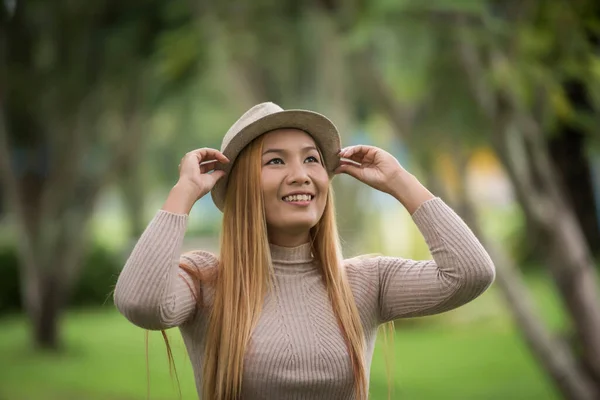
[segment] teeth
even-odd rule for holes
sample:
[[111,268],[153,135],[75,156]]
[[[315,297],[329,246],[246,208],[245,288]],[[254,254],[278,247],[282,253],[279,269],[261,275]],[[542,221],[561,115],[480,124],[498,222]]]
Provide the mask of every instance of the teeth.
[[299,201],[310,201],[312,197],[311,195],[290,195],[292,196],[287,196],[282,200],[290,202]]

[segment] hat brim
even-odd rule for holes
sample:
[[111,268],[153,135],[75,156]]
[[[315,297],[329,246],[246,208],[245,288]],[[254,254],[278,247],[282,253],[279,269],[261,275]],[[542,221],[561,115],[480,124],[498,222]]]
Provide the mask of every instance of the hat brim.
[[231,161],[227,164],[217,164],[216,169],[225,171],[226,175],[217,182],[210,193],[217,208],[223,211],[229,174],[240,152],[253,140],[263,134],[278,129],[299,129],[311,135],[321,152],[326,169],[330,179],[333,178],[335,169],[339,166],[340,137],[336,126],[324,115],[309,110],[285,110],[264,116],[245,127],[233,137],[225,149],[222,149],[223,154]]

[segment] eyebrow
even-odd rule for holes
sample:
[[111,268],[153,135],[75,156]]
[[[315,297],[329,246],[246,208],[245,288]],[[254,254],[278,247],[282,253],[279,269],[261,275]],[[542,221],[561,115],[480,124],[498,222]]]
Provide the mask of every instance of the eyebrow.
[[[284,154],[289,152],[288,150],[273,148],[271,149],[269,149],[263,152],[263,156],[269,153],[282,153]],[[299,150],[304,151],[313,150],[318,151],[318,149],[314,146],[305,146],[307,147],[303,147]]]

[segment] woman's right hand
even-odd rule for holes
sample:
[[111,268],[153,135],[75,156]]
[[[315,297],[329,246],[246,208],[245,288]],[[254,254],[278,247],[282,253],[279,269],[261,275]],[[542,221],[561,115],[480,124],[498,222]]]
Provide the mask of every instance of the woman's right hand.
[[189,189],[197,200],[212,190],[217,181],[225,175],[225,172],[221,170],[215,170],[216,163],[229,163],[229,160],[220,151],[209,148],[202,148],[188,152],[183,158],[179,166],[179,178],[178,185]]

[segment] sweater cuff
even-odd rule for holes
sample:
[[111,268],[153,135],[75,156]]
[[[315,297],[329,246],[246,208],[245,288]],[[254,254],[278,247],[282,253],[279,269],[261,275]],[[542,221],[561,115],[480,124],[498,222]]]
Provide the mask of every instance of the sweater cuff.
[[450,207],[439,197],[435,197],[422,203],[412,215],[413,220],[428,242],[435,241],[438,237],[438,227],[440,223],[443,224],[452,225],[454,221],[454,213]]
[[185,232],[189,218],[187,214],[178,214],[163,210],[158,210],[150,224],[153,226],[154,230],[161,235],[166,235],[163,237],[173,236],[178,237],[181,232]]
[[170,216],[185,217],[186,219],[188,218],[188,214],[185,214],[175,213],[161,209],[160,208],[157,212],[157,216],[159,214],[165,214]]
[[439,197],[435,197],[425,201],[419,205],[415,211],[410,215],[418,224],[417,219],[426,218],[426,214],[433,212],[437,207],[437,209],[444,208],[448,207],[443,200]]

